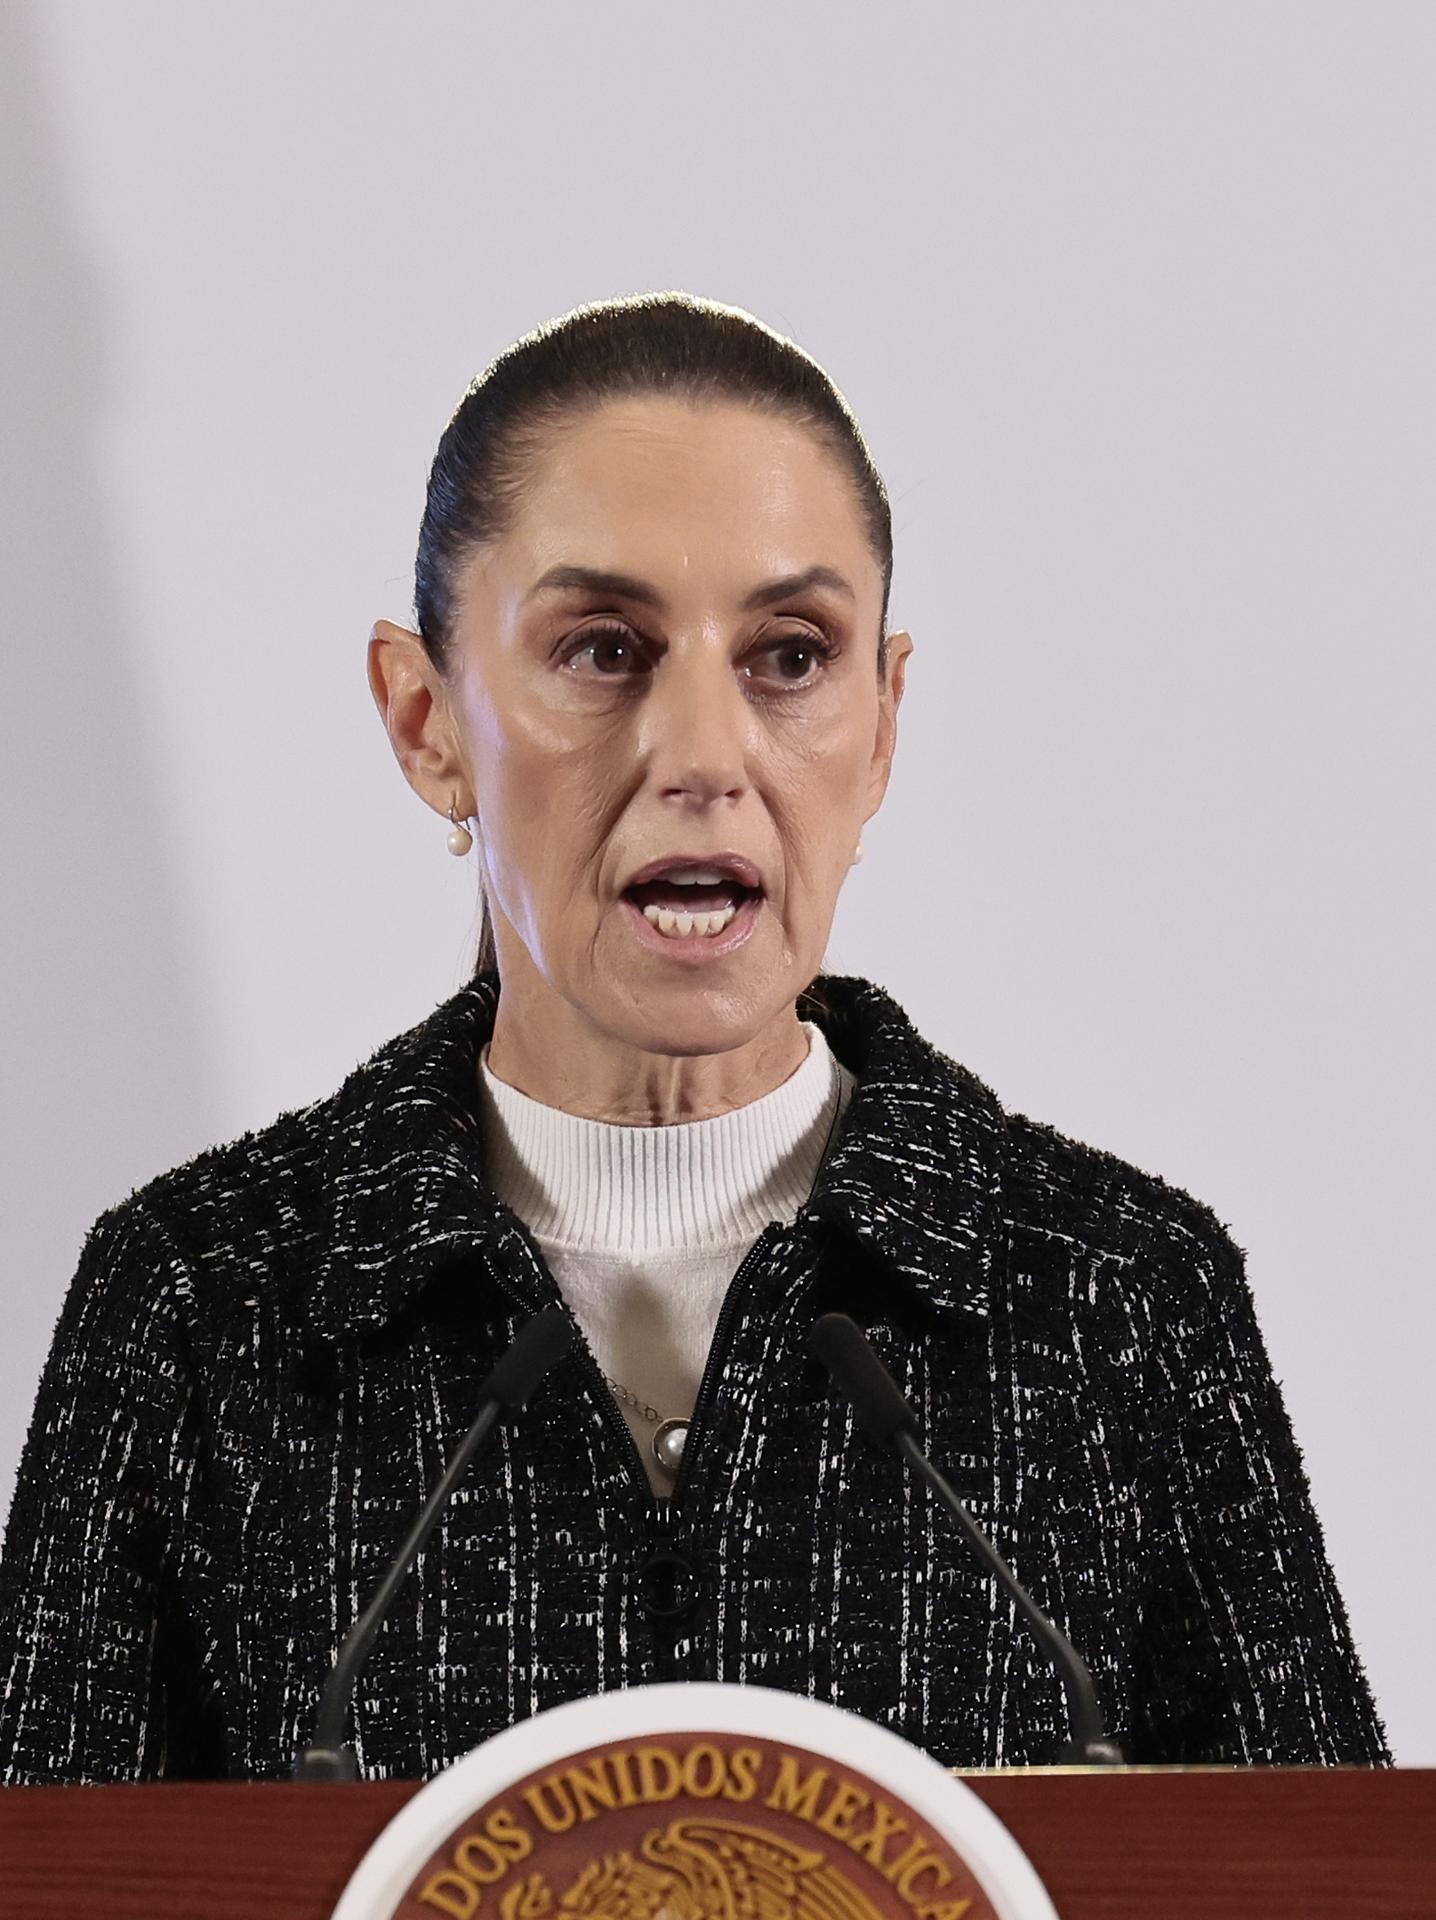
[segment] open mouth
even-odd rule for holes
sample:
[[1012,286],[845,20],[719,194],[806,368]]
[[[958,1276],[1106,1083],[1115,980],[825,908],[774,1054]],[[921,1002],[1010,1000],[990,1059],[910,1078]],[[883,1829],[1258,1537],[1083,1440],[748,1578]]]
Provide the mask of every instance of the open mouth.
[[746,887],[731,877],[712,884],[685,884],[661,878],[628,888],[624,896],[659,934],[672,938],[719,938],[747,907],[754,906],[763,898],[759,890]]

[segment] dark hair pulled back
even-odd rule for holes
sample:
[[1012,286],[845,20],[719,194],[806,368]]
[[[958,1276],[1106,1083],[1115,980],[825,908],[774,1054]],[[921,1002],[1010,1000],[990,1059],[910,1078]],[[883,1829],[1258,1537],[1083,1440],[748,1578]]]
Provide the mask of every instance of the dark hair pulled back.
[[[827,447],[850,477],[884,585],[876,656],[878,678],[885,676],[887,619],[892,573],[891,513],[887,493],[852,410],[824,369],[796,344],[744,310],[676,291],[590,302],[528,333],[493,360],[467,389],[442,436],[431,467],[415,567],[415,626],[429,654],[441,668],[447,663],[460,570],[476,549],[502,537],[516,516],[533,463],[562,424],[613,399],[656,393],[701,403],[732,400],[806,427]],[[486,899],[475,969],[481,973],[497,965]]]

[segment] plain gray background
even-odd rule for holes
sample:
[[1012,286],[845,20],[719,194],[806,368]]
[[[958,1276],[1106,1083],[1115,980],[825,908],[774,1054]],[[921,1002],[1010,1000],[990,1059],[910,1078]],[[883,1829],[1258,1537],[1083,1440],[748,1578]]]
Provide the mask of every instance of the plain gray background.
[[1436,1762],[1436,1686],[1421,1647],[1436,1561],[1431,1510],[1432,729],[1436,7],[1414,4],[757,5],[389,5],[10,2],[0,13],[3,306],[4,1230],[0,1499],[7,1499],[38,1375],[84,1230],[100,1210],[190,1153],[318,1096],[462,981],[474,938],[473,871],[403,784],[368,700],[363,645],[376,615],[407,619],[426,465],[467,380],[517,335],[587,299],[674,286],[749,308],[820,358],[856,409],[891,490],[897,543],[892,621],[915,635],[892,785],[841,902],[828,964],[882,982],[928,1035],[1019,1110],[1158,1173],[1209,1202],[1247,1253],[1249,1272],[1360,1645],[1401,1760]]

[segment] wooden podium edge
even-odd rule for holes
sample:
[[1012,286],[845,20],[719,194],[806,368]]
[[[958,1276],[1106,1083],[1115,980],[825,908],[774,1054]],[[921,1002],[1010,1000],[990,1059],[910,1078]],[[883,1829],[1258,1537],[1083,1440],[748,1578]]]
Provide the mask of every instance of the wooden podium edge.
[[[1303,1920],[1348,1915],[1365,1920],[1411,1920],[1430,1915],[1436,1878],[1436,1768],[1145,1768],[951,1770],[1000,1820],[1031,1861],[1063,1920],[1237,1920]],[[371,1843],[425,1782],[385,1780],[344,1786],[272,1782],[171,1782],[0,1789],[0,1913],[8,1920],[66,1920],[83,1910],[114,1920],[325,1920]]]

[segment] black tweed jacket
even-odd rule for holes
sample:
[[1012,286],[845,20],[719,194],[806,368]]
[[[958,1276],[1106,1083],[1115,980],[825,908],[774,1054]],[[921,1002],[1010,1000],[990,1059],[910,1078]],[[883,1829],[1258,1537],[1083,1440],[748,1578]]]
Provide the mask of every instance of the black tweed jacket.
[[[891,1727],[951,1766],[1046,1762],[1065,1728],[1060,1684],[925,1490],[861,1437],[804,1344],[811,1320],[835,1307],[859,1319],[919,1412],[929,1444],[991,1536],[1091,1664],[1108,1723],[1141,1762],[1389,1762],[1234,1242],[1208,1207],[1158,1178],[1003,1108],[986,1085],[923,1039],[890,995],[857,977],[822,975],[801,1004],[860,1082],[806,1207],[760,1235],[727,1296],[680,1481],[670,1502],[653,1499],[627,1428],[583,1342],[544,1383],[521,1424],[492,1436],[406,1584],[361,1678],[352,1725],[362,1775],[424,1777],[513,1720],[581,1695],[667,1677],[753,1682],[833,1701]],[[101,1218],[87,1241],[40,1388],[0,1566],[0,1779],[9,1782],[283,1775],[307,1735],[331,1657],[474,1411],[480,1380],[521,1322],[559,1296],[534,1242],[486,1185],[477,1111],[475,1055],[492,1028],[499,983],[486,973],[357,1071],[335,1095],[164,1176]]]

